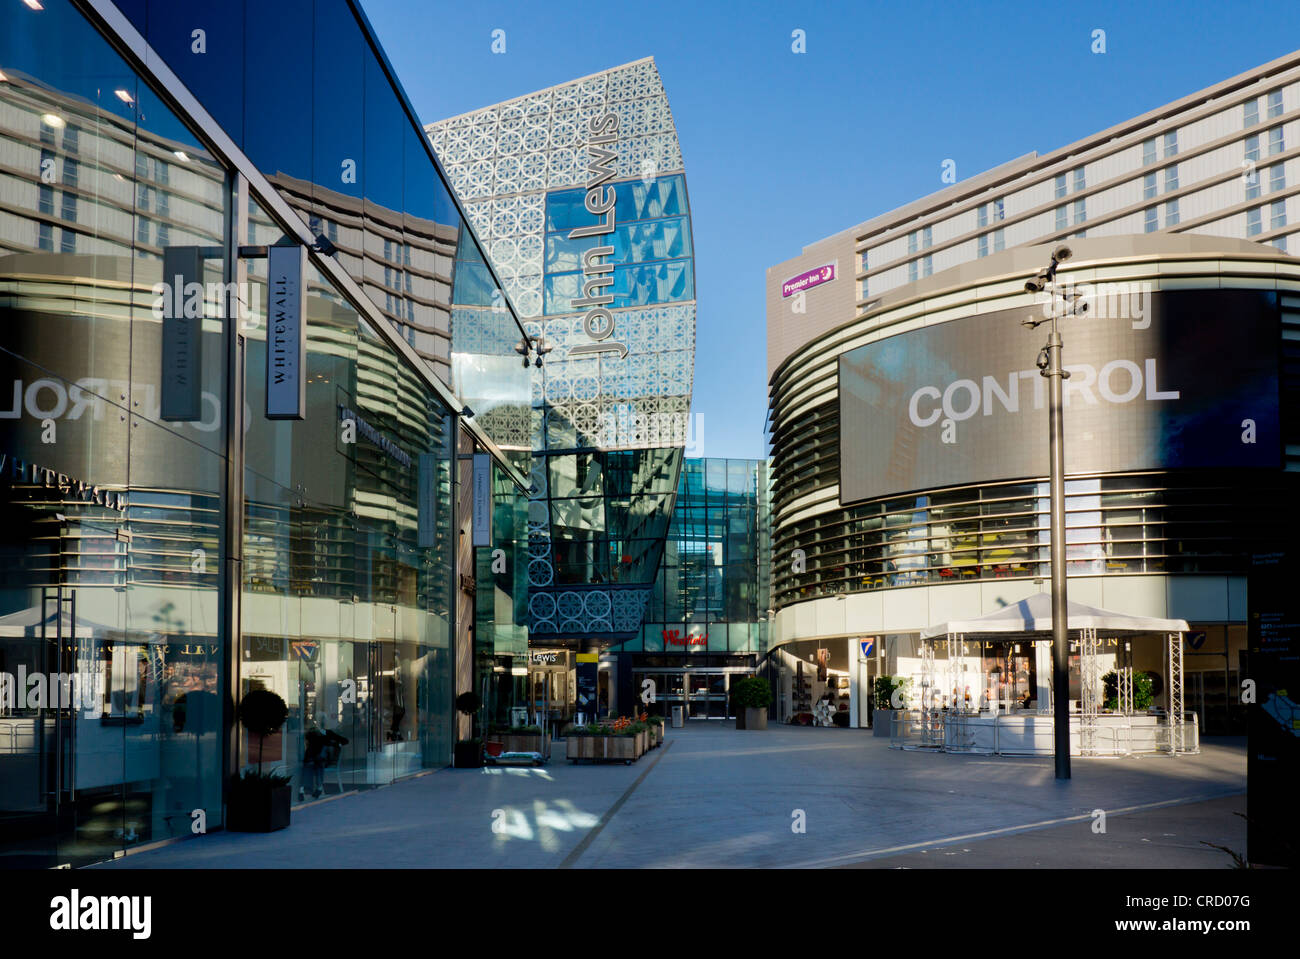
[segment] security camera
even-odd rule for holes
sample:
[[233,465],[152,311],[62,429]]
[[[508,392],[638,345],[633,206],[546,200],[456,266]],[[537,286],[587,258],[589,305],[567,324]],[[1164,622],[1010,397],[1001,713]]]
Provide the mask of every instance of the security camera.
[[1040,270],[1034,278],[1025,283],[1025,289],[1027,292],[1034,293],[1040,292],[1046,288],[1050,281],[1050,277],[1047,270]]
[[1069,259],[1072,255],[1072,251],[1067,245],[1060,245],[1053,251],[1052,258],[1057,262],[1063,262]]

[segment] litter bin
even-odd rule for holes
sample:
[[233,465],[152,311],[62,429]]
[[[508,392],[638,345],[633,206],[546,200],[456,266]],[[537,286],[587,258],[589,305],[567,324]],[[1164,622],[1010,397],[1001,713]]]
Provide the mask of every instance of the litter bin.
[[672,728],[684,728],[684,706],[675,704],[672,708]]

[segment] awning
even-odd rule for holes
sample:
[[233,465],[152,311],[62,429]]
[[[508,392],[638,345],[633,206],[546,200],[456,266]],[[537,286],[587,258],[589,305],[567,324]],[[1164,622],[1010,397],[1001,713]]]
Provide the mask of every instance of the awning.
[[[928,639],[953,634],[972,636],[983,634],[1003,634],[1052,633],[1051,594],[1042,592],[1014,604],[977,617],[947,621],[921,629],[921,638]],[[1067,602],[1067,629],[1073,631],[1091,628],[1109,635],[1119,634],[1188,632],[1190,628],[1185,620],[1156,618],[1105,610],[1073,602]]]

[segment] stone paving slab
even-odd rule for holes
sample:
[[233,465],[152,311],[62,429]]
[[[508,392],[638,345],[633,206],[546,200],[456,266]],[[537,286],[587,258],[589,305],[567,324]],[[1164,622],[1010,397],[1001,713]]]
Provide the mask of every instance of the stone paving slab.
[[[1105,809],[1113,836],[1128,835],[1122,817],[1143,815],[1143,829],[1165,831],[1162,816],[1182,817],[1185,840],[1234,838],[1230,806],[1205,805],[1200,826],[1191,812],[1169,813],[1185,804],[1239,795],[1246,789],[1244,740],[1206,740],[1200,756],[1075,760],[1070,783],[1055,782],[1052,761],[894,751],[868,731],[775,726],[763,731],[737,731],[730,723],[702,722],[669,732],[669,743],[632,765],[570,765],[559,757],[541,769],[444,770],[381,789],[297,809],[290,829],[269,835],[217,833],[126,857],[100,868],[558,867],[825,867],[897,859],[958,842],[980,843],[982,866],[1030,864],[1036,836],[1059,851],[1078,845],[1078,861],[1104,866],[1110,853],[1099,843],[1087,844],[1092,810]],[[805,830],[791,831],[800,810]],[[1140,863],[1159,867],[1161,853]]]

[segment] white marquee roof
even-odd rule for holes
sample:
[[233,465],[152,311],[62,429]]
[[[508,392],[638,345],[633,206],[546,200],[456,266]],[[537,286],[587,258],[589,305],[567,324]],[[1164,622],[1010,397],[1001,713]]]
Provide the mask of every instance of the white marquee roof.
[[[953,634],[972,635],[1006,633],[1050,633],[1052,629],[1051,594],[1041,592],[1019,602],[980,616],[937,624],[922,629],[921,637],[927,639]],[[1190,628],[1185,620],[1148,617],[1105,610],[1073,602],[1067,602],[1067,626],[1070,631],[1092,628],[1104,634],[1127,633],[1156,633],[1187,632]]]

